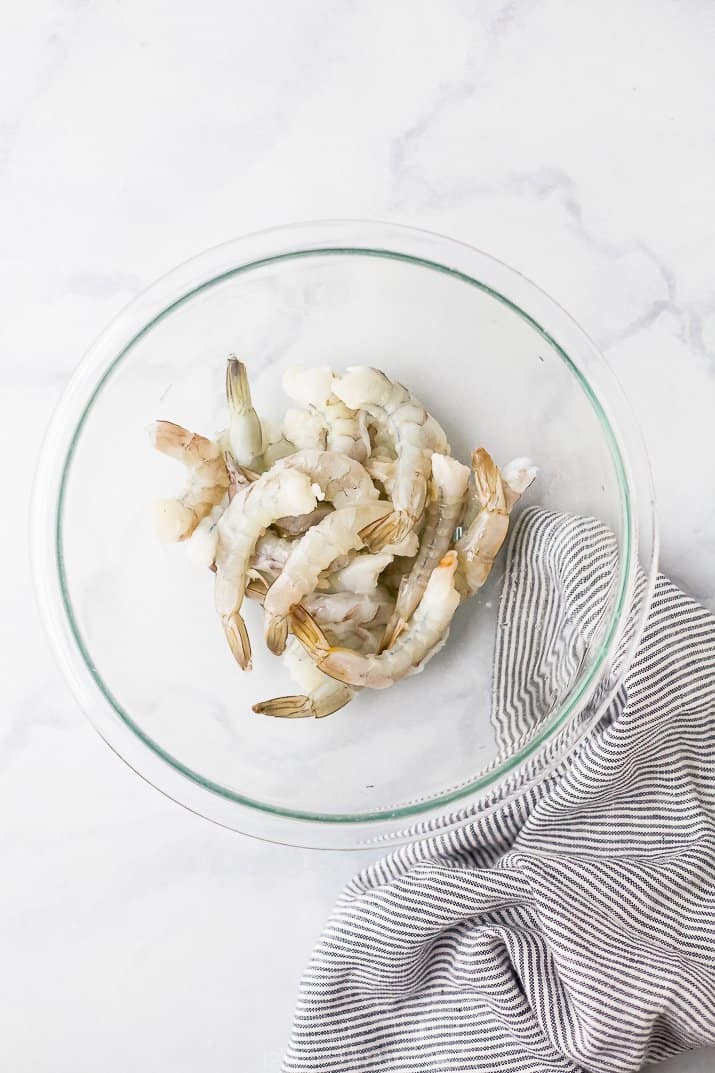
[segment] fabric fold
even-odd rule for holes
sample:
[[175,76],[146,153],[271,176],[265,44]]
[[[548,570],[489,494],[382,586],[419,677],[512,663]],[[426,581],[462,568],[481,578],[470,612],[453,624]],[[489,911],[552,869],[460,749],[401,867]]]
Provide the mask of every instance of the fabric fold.
[[[645,631],[612,711],[558,769],[519,798],[399,849],[364,870],[347,886],[317,946],[302,981],[284,1073],[433,1073],[463,1071],[628,1073],[689,1048],[715,1042],[715,618],[660,576]],[[598,629],[597,600],[612,573],[613,538],[600,523],[533,510],[523,513],[512,540],[501,605],[494,674],[495,723],[503,745],[533,730],[530,690],[537,687],[545,696],[558,685],[552,676],[572,672],[591,630]],[[549,657],[548,644],[530,645],[529,622],[574,623],[566,659]]]

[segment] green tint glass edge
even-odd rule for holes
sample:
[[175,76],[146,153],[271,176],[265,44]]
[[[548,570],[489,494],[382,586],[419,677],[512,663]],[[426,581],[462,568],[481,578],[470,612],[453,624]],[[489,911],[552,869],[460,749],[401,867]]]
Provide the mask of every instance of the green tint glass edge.
[[[373,822],[413,817],[461,799],[492,784],[531,755],[562,726],[593,682],[610,646],[625,603],[628,573],[632,549],[632,519],[623,459],[614,433],[598,398],[583,375],[560,345],[538,322],[515,303],[487,285],[463,272],[431,260],[389,250],[354,247],[327,247],[292,251],[256,260],[225,271],[193,288],[172,302],[140,329],[120,351],[97,383],[83,410],[71,439],[61,474],[56,513],[55,550],[62,599],[72,634],[94,683],[119,717],[140,740],[175,770],[200,786],[226,799],[272,815],[327,824]],[[575,376],[594,409],[605,432],[615,466],[625,519],[624,534],[625,554],[622,561],[617,600],[608,630],[600,646],[592,669],[567,703],[559,717],[499,768],[439,797],[387,811],[328,815],[288,809],[264,803],[230,790],[197,773],[169,754],[137,725],[116,699],[96,668],[80,631],[70,597],[63,553],[63,514],[68,476],[81,433],[93,405],[110,377],[134,346],[171,313],[197,295],[235,276],[279,262],[307,257],[332,256],[369,256],[399,261],[439,272],[478,288],[513,311],[538,332],[556,351]]]

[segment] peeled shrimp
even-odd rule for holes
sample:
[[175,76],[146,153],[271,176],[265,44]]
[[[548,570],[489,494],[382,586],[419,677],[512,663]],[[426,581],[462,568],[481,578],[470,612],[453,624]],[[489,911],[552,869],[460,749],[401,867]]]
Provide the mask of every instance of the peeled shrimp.
[[[325,432],[327,449],[345,454],[363,463],[371,452],[371,445],[364,411],[351,409],[333,393],[333,372],[328,366],[310,369],[295,368],[287,369],[282,380],[284,389],[291,398],[309,407],[308,414],[303,420],[307,424],[311,415],[319,418]],[[299,418],[292,418],[291,425],[298,424]]]
[[264,604],[266,616],[266,641],[270,650],[279,655],[284,650],[288,629],[288,616],[292,608],[316,588],[320,574],[339,558],[363,546],[360,529],[389,512],[390,504],[386,502],[370,502],[357,506],[349,506],[337,509],[308,531],[296,544],[282,572],[270,588]]
[[253,406],[246,365],[233,355],[228,359],[226,371],[226,393],[229,415],[228,441],[232,457],[239,465],[250,467],[260,465],[263,452],[263,436],[261,422]]
[[[279,718],[325,717],[339,710],[352,700],[357,690],[325,675],[317,668],[299,642],[289,637],[284,655],[291,677],[307,692],[299,695],[280,696],[254,705],[252,710],[257,713]],[[367,646],[376,647],[377,635],[361,625],[355,626],[356,621],[375,622],[380,608],[368,607],[365,615],[365,599],[355,598],[353,594],[342,593],[337,595],[313,596],[309,599],[309,606],[316,619],[330,623],[330,633],[333,638],[339,637],[342,631],[354,642],[356,638],[364,651]],[[268,589],[263,579],[254,579],[247,585],[247,594],[263,602]]]
[[427,507],[425,525],[419,549],[410,573],[401,581],[393,615],[383,637],[383,647],[390,647],[405,627],[408,620],[419,603],[433,569],[442,558],[450,546],[456,525],[461,514],[470,476],[470,469],[451,457],[435,453],[432,457],[432,479],[430,483],[430,497]]
[[330,715],[344,707],[352,700],[358,691],[321,673],[310,659],[300,645],[291,638],[284,653],[284,657],[291,675],[298,685],[306,691],[302,694],[277,697],[255,704],[252,709],[255,713],[280,718],[322,718]]
[[189,473],[189,480],[181,496],[177,498],[160,500],[157,504],[155,518],[158,535],[164,542],[177,542],[186,540],[226,495],[229,485],[229,477],[221,449],[215,442],[169,421],[158,421],[149,427],[150,437],[155,448],[164,454],[184,464]]
[[449,551],[432,572],[421,600],[407,626],[390,649],[379,654],[362,654],[343,647],[332,645],[324,632],[301,606],[294,608],[292,614],[292,632],[304,646],[319,669],[324,673],[352,687],[387,688],[423,664],[438,648],[460,601],[460,596],[455,586],[454,579],[458,559],[455,551]]
[[484,585],[508,531],[510,511],[521,495],[532,482],[536,474],[536,470],[527,459],[518,459],[508,465],[502,473],[486,450],[480,447],[472,456],[472,466],[477,496],[482,508],[473,520],[457,543],[458,566],[455,581],[462,598],[468,598]]
[[[296,683],[306,690],[305,694],[279,697],[253,705],[253,712],[279,718],[303,718],[308,717],[323,718],[343,708],[352,700],[359,690],[324,674],[318,669],[300,643],[290,638],[284,656],[290,673]],[[344,635],[346,641],[350,642],[352,649],[366,654],[376,649],[380,634],[364,627],[345,629],[349,624],[343,622],[340,629],[335,623],[330,628],[331,638],[335,640]]]
[[290,514],[306,514],[315,508],[317,501],[310,476],[298,469],[287,468],[276,472],[271,470],[243,489],[235,496],[218,522],[218,539],[216,555],[215,603],[231,650],[242,668],[249,669],[251,650],[247,631],[240,614],[251,557],[260,538],[275,518]]
[[414,526],[425,506],[432,451],[449,454],[449,446],[443,431],[422,405],[401,384],[392,381],[383,373],[373,368],[354,366],[333,380],[333,391],[349,408],[366,410],[391,438],[396,456],[394,478],[391,494],[395,508],[390,517],[379,521],[364,535],[370,550],[378,551],[387,543],[395,543]]

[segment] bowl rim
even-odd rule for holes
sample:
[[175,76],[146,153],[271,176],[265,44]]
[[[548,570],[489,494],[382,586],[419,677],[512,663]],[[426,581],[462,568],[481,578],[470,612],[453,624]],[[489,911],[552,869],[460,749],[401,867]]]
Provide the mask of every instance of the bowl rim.
[[[657,531],[652,477],[645,447],[618,381],[594,343],[561,306],[519,272],[466,243],[428,231],[379,221],[329,220],[292,224],[253,233],[216,246],[177,266],[132,300],[110,323],[87,352],[72,377],[49,424],[36,476],[32,512],[32,554],[36,593],[52,647],[78,701],[104,739],[135,771],[169,796],[194,811],[249,834],[285,842],[285,832],[257,830],[249,814],[262,814],[259,829],[292,822],[306,829],[295,833],[304,845],[309,831],[326,827],[363,828],[359,844],[374,844],[375,839],[403,840],[399,829],[403,822],[436,819],[457,802],[464,804],[495,788],[553,740],[559,730],[585,711],[602,681],[602,673],[622,639],[635,595],[643,516],[650,525],[650,555],[631,648],[636,644],[648,609],[657,563]],[[324,814],[290,809],[255,800],[219,785],[177,760],[146,734],[117,701],[95,665],[73,609],[63,556],[63,511],[68,476],[85,421],[108,380],[139,339],[198,294],[234,276],[285,260],[328,255],[378,257],[404,262],[447,275],[477,288],[508,307],[547,340],[571,371],[593,407],[610,449],[618,482],[624,526],[624,552],[611,619],[589,670],[537,733],[501,763],[440,794],[396,808],[349,814]],[[199,791],[187,794],[117,732],[107,707],[140,747]],[[598,390],[573,357],[575,348],[598,370]],[[601,715],[621,678],[595,704],[589,727]],[[210,807],[218,797],[239,809],[236,824],[224,809]],[[623,445],[624,417],[631,437],[627,451]],[[639,468],[638,481],[633,475],[634,463]],[[331,842],[320,834],[318,844]],[[570,339],[569,350],[559,339]],[[612,418],[619,410],[620,424]]]

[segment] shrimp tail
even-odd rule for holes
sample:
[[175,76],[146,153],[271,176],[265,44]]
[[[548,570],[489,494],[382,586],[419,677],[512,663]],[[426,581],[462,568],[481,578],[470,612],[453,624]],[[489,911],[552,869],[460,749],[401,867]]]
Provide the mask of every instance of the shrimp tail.
[[248,671],[252,669],[250,640],[245,623],[239,612],[234,612],[230,615],[225,617],[223,621],[225,635],[232,653],[237,662],[242,669]]
[[227,360],[226,377],[226,396],[229,407],[235,412],[241,414],[246,413],[252,409],[252,401],[246,365],[233,355]]
[[287,616],[283,615],[275,615],[267,619],[265,631],[265,637],[266,643],[270,651],[276,655],[280,655],[284,652],[287,640],[289,620]]
[[360,671],[364,658],[351,649],[338,646],[332,646],[324,633],[309,613],[300,605],[296,605],[291,612],[291,629],[293,634],[306,650],[317,667],[326,675],[348,686],[361,686]]
[[352,699],[354,694],[352,690],[347,687],[336,686],[337,688],[326,691],[323,696],[298,695],[279,697],[258,703],[251,709],[256,713],[278,718],[286,718],[290,719],[312,717],[320,719],[329,716],[347,705]]
[[359,531],[359,536],[370,552],[376,553],[386,546],[400,543],[408,534],[412,528],[414,521],[406,511],[393,511],[369,524]]
[[292,633],[307,651],[315,663],[319,665],[321,661],[327,657],[331,650],[331,646],[326,636],[313,617],[302,605],[298,604],[291,609],[290,622]]
[[253,713],[279,718],[307,718],[315,715],[310,697],[306,695],[289,695],[275,698],[253,704],[252,709]]
[[472,453],[472,469],[478,498],[483,508],[494,512],[506,512],[506,500],[503,483],[499,469],[491,456],[485,448],[479,448]]

